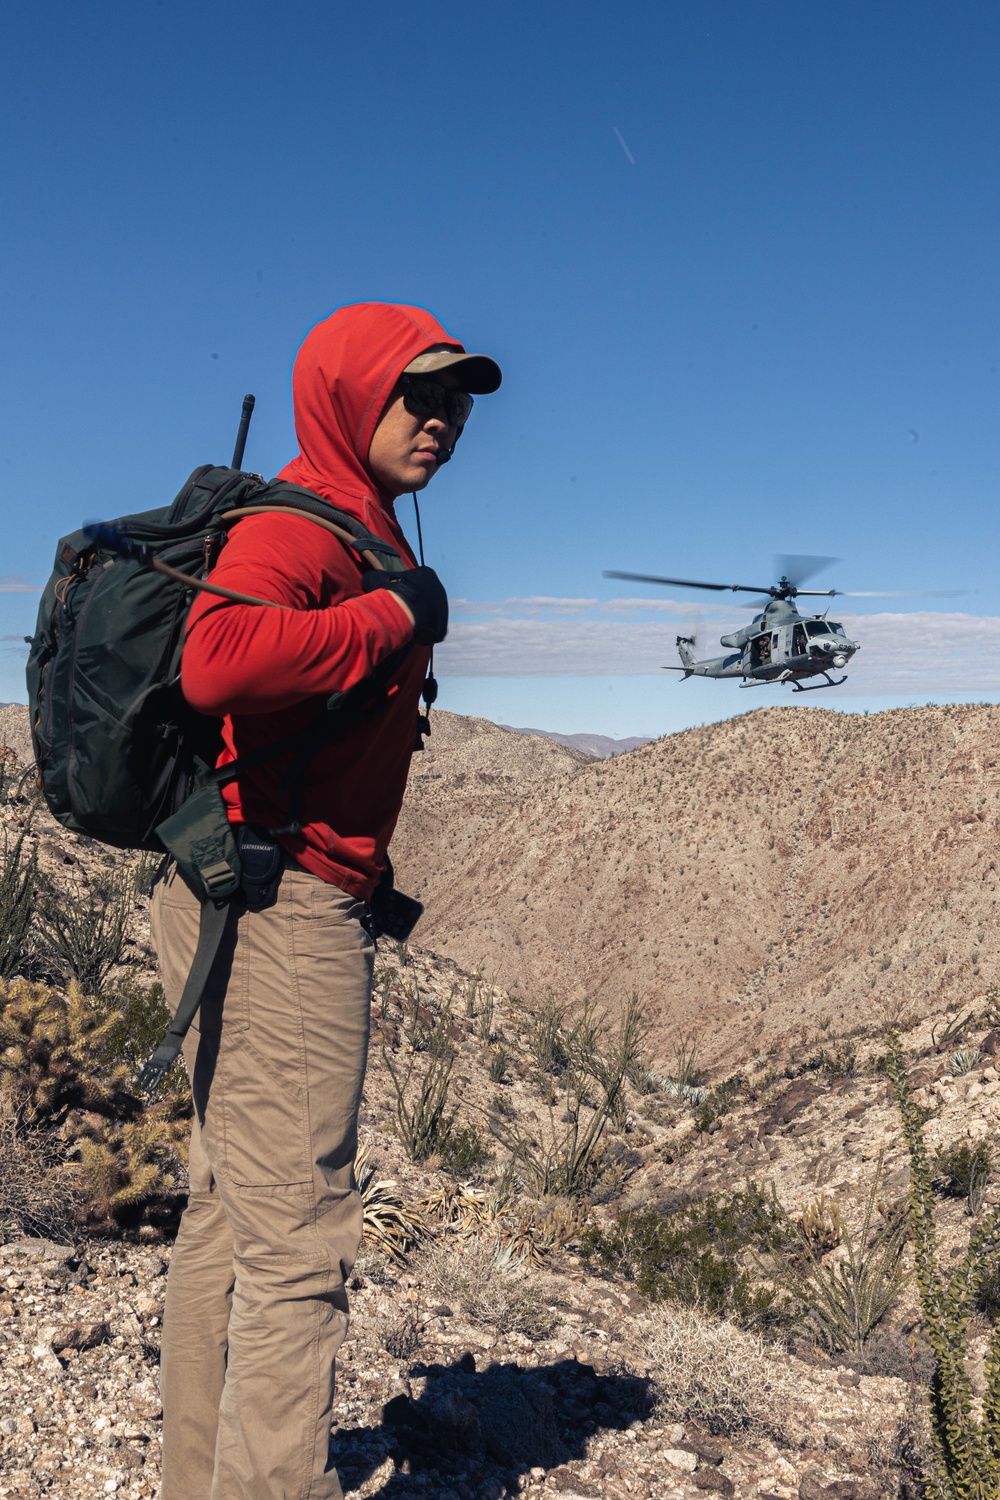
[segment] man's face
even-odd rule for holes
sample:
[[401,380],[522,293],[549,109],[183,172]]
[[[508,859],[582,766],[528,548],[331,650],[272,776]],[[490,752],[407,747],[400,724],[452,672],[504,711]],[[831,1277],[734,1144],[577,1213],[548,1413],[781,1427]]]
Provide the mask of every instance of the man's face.
[[[397,385],[390,396],[373,436],[368,455],[368,469],[382,488],[394,496],[422,490],[438,470],[441,456],[457,439],[457,427],[449,424],[443,407],[432,415],[424,418],[413,415],[404,405],[401,387]],[[434,374],[435,381],[452,389],[460,388],[453,378],[449,379],[446,371]]]

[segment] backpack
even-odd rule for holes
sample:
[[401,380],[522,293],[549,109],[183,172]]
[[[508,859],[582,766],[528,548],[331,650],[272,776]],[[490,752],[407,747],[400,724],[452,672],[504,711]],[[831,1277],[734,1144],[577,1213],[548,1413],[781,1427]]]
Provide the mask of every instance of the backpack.
[[313,724],[214,771],[222,741],[222,720],[192,710],[180,691],[180,664],[187,613],[199,588],[240,603],[269,604],[205,581],[231,527],[248,515],[285,510],[333,532],[367,567],[396,572],[406,567],[397,550],[351,517],[300,486],[208,464],[194,471],[171,505],[84,528],[59,540],[54,569],[42,597],[27,667],[30,723],[39,787],[51,812],[65,827],[116,847],[170,853],[203,897],[198,947],[170,1031],[140,1075],[137,1087],[152,1093],[174,1060],[202,996],[234,896],[266,899],[280,875],[281,848],[272,838],[230,825],[219,787],[263,761],[287,753],[288,823],[270,835],[299,830],[301,774],[316,751],[339,730],[379,712],[402,653],[387,658],[367,679],[343,693],[333,693]]
[[[221,720],[198,713],[185,703],[180,690],[180,662],[186,618],[198,584],[204,581],[232,525],[249,514],[286,509],[337,533],[370,566],[399,571],[404,565],[396,549],[373,535],[361,523],[301,487],[210,464],[194,471],[171,505],[72,533],[59,541],[53,573],[43,593],[26,669],[32,737],[40,787],[50,810],[63,826],[119,848],[165,851],[157,828],[182,806],[199,774],[214,765],[221,747]],[[268,750],[275,755],[290,746],[284,741]]]

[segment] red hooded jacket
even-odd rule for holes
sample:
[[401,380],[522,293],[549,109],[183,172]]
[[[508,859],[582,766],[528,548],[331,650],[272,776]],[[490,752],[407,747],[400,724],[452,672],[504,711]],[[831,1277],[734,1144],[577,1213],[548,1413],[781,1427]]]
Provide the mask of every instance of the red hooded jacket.
[[[182,687],[187,700],[201,712],[225,717],[220,767],[315,720],[327,696],[365,679],[389,654],[410,647],[389,686],[389,704],[377,718],[342,731],[316,754],[304,773],[302,832],[280,840],[301,866],[358,898],[368,898],[378,880],[402,801],[415,737],[420,690],[428,665],[428,650],[412,643],[413,628],[397,601],[385,589],[363,594],[359,580],[369,566],[335,537],[306,519],[271,514],[245,519],[233,529],[210,579],[229,588],[290,606],[280,610],[230,603],[202,593],[192,607],[182,659]],[[433,345],[463,348],[425,310],[397,305],[365,304],[341,309],[311,331],[297,356],[293,376],[294,421],[301,452],[278,476],[305,487],[360,520],[374,533],[395,546],[411,567],[415,561],[395,518],[392,497],[382,492],[366,468],[369,447],[387,398],[406,364]],[[260,765],[223,789],[231,821],[274,827],[288,821],[288,794],[281,784],[288,756]]]

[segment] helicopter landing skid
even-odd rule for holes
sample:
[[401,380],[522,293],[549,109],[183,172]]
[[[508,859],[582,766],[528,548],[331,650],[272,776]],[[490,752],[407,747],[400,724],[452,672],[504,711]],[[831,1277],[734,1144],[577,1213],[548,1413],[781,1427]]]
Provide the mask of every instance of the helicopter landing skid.
[[835,680],[831,678],[826,671],[822,675],[826,678],[826,682],[820,682],[809,685],[808,687],[798,682],[793,684],[793,692],[800,692],[823,689],[840,685],[847,680],[846,674],[840,678]]

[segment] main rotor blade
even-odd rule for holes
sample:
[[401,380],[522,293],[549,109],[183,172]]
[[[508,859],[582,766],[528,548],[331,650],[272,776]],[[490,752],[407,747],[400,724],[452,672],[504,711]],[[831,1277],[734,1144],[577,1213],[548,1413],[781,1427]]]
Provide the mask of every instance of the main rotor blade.
[[895,598],[902,597],[948,598],[964,596],[977,591],[968,589],[919,591],[843,591],[843,597]]
[[772,594],[770,586],[753,586],[695,581],[649,575],[641,575],[636,573],[613,570],[605,570],[602,576],[609,578],[717,591],[737,591]]
[[793,586],[797,586],[840,560],[832,557],[808,555],[793,555],[784,554],[775,556],[775,565],[780,577],[784,576]]

